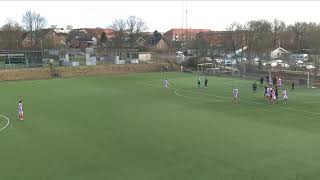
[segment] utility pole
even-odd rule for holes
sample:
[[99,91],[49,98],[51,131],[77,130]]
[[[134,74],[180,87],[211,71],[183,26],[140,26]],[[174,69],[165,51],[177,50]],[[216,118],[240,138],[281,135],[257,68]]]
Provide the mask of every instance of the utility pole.
[[307,88],[309,88],[310,82],[310,71],[308,71],[308,72],[307,76],[308,74],[307,84]]
[[12,34],[11,30],[12,32],[11,25],[11,21],[9,24],[9,38],[10,52],[12,49],[12,41],[11,43],[12,39]]
[[188,29],[187,15],[187,0],[186,3],[186,35],[185,39],[186,51],[186,55],[188,55],[188,31],[187,33]]
[[41,42],[41,49],[42,59],[43,61],[43,45],[42,38],[40,42]]

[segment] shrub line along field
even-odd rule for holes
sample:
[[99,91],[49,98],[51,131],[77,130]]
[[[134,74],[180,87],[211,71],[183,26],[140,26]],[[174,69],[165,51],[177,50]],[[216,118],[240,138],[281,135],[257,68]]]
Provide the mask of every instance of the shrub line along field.
[[[288,91],[289,100],[286,105],[280,101],[273,105],[266,103],[263,97],[263,87],[258,87],[258,92],[253,94],[251,88],[253,81],[223,77],[209,77],[208,88],[197,88],[197,76],[189,73],[159,73],[125,74],[120,75],[43,80],[8,82],[0,82],[1,93],[0,114],[6,115],[0,118],[0,169],[1,179],[12,180],[32,180],[36,179],[55,180],[85,180],[89,179],[136,180],[164,179],[203,180],[213,179],[226,180],[288,180],[297,179],[318,180],[320,164],[320,123],[319,118],[320,91],[316,89],[307,89],[299,86],[293,91]],[[24,102],[25,120],[20,122],[17,118],[17,103],[21,98]],[[240,104],[232,101],[232,90],[236,86],[240,92]],[[170,89],[162,88],[164,78],[169,79]]]

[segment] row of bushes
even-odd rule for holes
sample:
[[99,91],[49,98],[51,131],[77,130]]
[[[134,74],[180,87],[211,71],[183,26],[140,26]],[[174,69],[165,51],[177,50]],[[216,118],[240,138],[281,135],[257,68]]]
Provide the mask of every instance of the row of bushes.
[[114,65],[104,65],[90,66],[72,67],[68,67],[46,68],[37,68],[27,69],[5,70],[0,70],[0,81],[26,80],[41,79],[47,79],[55,77],[65,77],[88,76],[98,75],[117,74],[129,73],[148,72],[159,72],[165,67],[170,67],[170,71],[176,68],[171,64],[161,64],[156,63],[152,64],[136,64]]

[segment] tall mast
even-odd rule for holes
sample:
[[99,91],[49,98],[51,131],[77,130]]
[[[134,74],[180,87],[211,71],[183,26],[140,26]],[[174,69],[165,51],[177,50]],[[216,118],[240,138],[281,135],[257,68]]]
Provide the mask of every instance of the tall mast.
[[187,52],[188,48],[188,25],[187,10],[187,0],[186,1],[186,12],[185,10],[186,16],[186,27],[185,40],[185,44],[186,54],[188,54],[188,50]]

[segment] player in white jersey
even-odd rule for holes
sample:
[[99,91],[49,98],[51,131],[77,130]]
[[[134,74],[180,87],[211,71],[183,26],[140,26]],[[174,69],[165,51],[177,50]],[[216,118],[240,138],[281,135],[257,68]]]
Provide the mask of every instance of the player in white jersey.
[[286,103],[288,100],[287,91],[285,90],[282,91],[283,98],[283,102]]
[[18,115],[20,120],[23,120],[23,106],[22,101],[19,101],[18,108]]
[[270,85],[267,89],[266,95],[266,99],[269,103],[272,99],[272,88]]
[[281,87],[282,85],[282,79],[280,77],[278,80],[278,86]]
[[269,87],[267,89],[266,97],[269,98],[271,94],[272,89],[273,88]]
[[164,87],[167,88],[168,88],[169,84],[168,79],[167,81],[167,77],[163,82]]
[[236,88],[234,88],[233,91],[233,95],[234,101],[239,101],[239,90]]
[[275,103],[276,101],[276,97],[275,90],[272,90],[272,102]]
[[269,77],[269,86],[270,86],[274,85],[272,84],[273,82],[272,83],[272,79],[273,78]]

